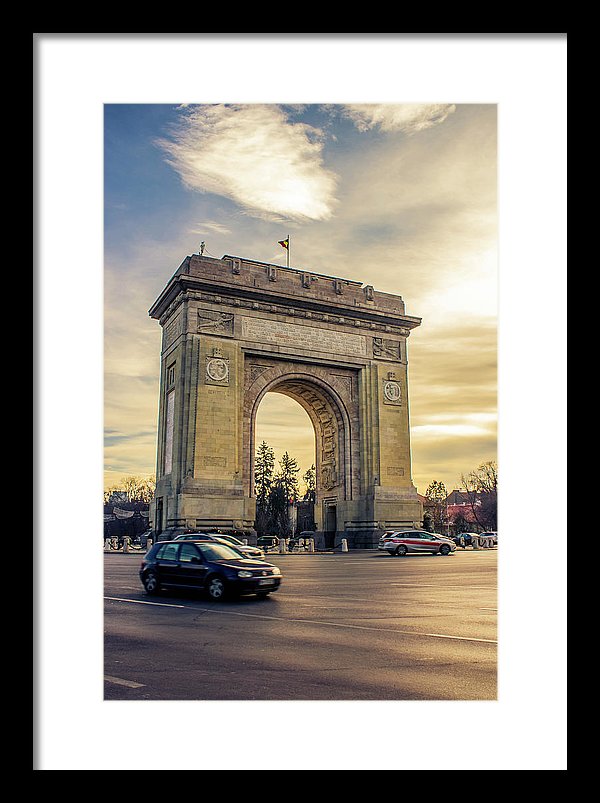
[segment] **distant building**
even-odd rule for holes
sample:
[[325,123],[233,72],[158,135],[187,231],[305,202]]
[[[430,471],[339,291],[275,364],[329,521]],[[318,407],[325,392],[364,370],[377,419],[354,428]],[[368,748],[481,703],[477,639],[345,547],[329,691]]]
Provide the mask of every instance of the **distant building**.
[[450,527],[456,531],[463,530],[467,524],[474,531],[479,531],[488,528],[490,520],[495,520],[496,501],[494,495],[483,493],[474,493],[468,494],[464,491],[454,490],[447,496],[447,513]]
[[314,502],[304,500],[296,502],[295,506],[297,511],[296,530],[297,534],[304,531],[312,531],[316,530],[314,507],[315,507]]
[[[482,529],[478,521],[477,512],[485,507],[488,500],[488,494],[470,494],[455,488],[446,498],[445,502],[444,519],[450,531],[464,531],[466,525],[475,532]],[[419,494],[419,499],[422,503],[424,512],[433,515],[436,504],[431,502],[428,498]]]
[[472,498],[475,505],[481,505],[484,494],[467,494],[466,492],[458,490],[454,490],[447,496],[446,503],[448,506],[457,507],[471,506]]
[[104,524],[104,538],[121,537],[127,536],[134,537],[149,528],[149,502],[128,502],[126,492],[117,491],[111,495],[108,502],[104,504],[103,512]]
[[126,491],[116,490],[111,492],[108,501],[108,503],[113,505],[120,502],[128,502],[128,496]]

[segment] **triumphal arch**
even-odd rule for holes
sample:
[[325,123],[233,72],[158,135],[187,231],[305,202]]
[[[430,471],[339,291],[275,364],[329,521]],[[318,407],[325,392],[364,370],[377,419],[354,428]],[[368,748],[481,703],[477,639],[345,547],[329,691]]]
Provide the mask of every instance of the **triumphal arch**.
[[254,493],[255,415],[262,399],[269,391],[285,394],[296,400],[307,412],[315,428],[317,484],[315,519],[319,531],[333,535],[336,544],[344,537],[350,547],[373,547],[384,528],[421,525],[422,508],[411,478],[407,372],[407,338],[420,319],[406,315],[403,299],[358,282],[226,255],[221,260],[193,254],[183,261],[148,313],[162,325],[162,342],[157,464],[157,487],[151,513],[153,527],[159,532],[176,527],[241,529],[252,539],[256,507]]

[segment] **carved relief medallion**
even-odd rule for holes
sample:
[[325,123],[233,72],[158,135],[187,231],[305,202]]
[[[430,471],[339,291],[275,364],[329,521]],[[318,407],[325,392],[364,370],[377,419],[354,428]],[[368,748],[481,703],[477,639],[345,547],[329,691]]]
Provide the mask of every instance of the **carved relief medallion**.
[[401,400],[401,389],[398,382],[391,380],[386,380],[383,385],[384,395],[384,401],[391,404],[400,404]]
[[219,357],[207,357],[206,364],[206,381],[215,384],[229,384],[229,360]]

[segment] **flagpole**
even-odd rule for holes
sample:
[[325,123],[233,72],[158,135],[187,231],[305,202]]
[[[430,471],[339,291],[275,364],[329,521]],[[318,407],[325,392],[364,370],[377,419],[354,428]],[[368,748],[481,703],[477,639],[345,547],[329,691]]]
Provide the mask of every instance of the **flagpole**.
[[287,253],[287,267],[289,270],[290,262],[290,236],[288,233],[288,239],[287,237],[288,243],[288,248],[286,249]]

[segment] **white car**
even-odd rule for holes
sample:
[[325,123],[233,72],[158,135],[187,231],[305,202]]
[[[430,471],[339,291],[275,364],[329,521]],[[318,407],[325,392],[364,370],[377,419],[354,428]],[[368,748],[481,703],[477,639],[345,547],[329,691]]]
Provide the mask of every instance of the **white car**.
[[232,535],[220,533],[197,533],[189,532],[176,536],[173,540],[177,541],[182,540],[206,540],[219,541],[227,544],[242,553],[249,558],[258,559],[262,560],[265,556],[264,552],[261,548],[244,544],[241,540]]
[[425,553],[440,554],[446,556],[456,550],[456,544],[450,539],[444,536],[422,530],[400,530],[402,531],[387,532],[383,534],[378,545],[378,549],[385,551],[394,556],[404,556],[411,553]]
[[491,541],[495,547],[498,545],[498,535],[496,531],[487,531],[480,534],[480,539],[485,538]]

